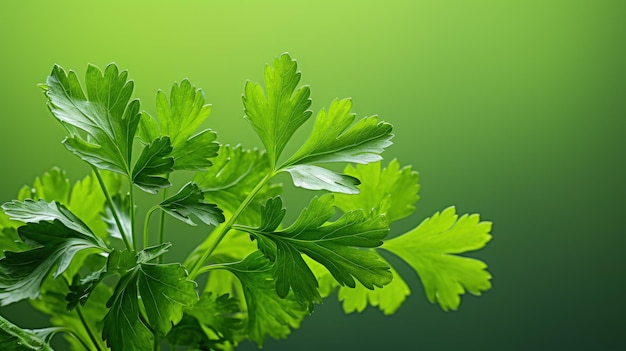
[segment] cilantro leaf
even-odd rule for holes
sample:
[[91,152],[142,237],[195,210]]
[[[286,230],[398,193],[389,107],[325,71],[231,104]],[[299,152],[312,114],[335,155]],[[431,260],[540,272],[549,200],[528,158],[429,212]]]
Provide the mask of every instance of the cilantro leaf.
[[301,74],[297,70],[297,63],[286,53],[274,59],[273,64],[265,67],[264,75],[266,91],[258,84],[250,81],[246,82],[243,99],[245,116],[261,139],[268,153],[270,164],[273,169],[279,157],[289,140],[297,129],[311,116],[312,112],[308,110],[311,104],[309,86],[296,87],[300,80]]
[[381,162],[375,162],[365,165],[358,164],[354,167],[348,165],[344,172],[361,180],[359,187],[359,194],[350,195],[342,194],[335,194],[335,205],[344,212],[357,209],[363,209],[368,212],[370,216],[385,214],[390,223],[397,221],[410,215],[416,210],[414,205],[419,199],[418,193],[420,188],[418,181],[418,174],[409,167],[400,168],[399,162],[394,158],[387,167],[381,170]]
[[[65,146],[82,159],[99,168],[130,175],[130,166],[132,151],[132,144],[140,118],[138,100],[131,100],[134,82],[126,80],[128,75],[126,71],[120,73],[116,64],[109,64],[103,73],[96,66],[88,65],[85,82],[86,96],[74,71],[67,73],[59,66],[55,66],[47,80],[45,93],[48,99],[48,105],[53,115],[67,127],[70,132],[71,136],[64,141]],[[85,135],[81,135],[79,130],[84,131]]]
[[145,146],[141,154],[134,167],[132,174],[133,183],[148,193],[156,194],[159,189],[171,186],[171,183],[161,175],[173,172],[174,159],[168,156],[172,150],[169,137],[163,137],[153,140],[151,144]]
[[146,111],[142,115],[139,130],[139,136],[147,143],[161,135],[170,136],[173,149],[172,154],[174,161],[174,169],[181,170],[194,170],[201,171],[212,165],[211,158],[215,157],[219,148],[219,144],[215,142],[217,133],[207,129],[196,134],[196,130],[208,117],[211,111],[211,105],[205,104],[204,92],[191,84],[189,80],[185,79],[179,84],[172,85],[169,102],[164,92],[158,91],[156,101],[159,124]]
[[379,246],[389,231],[385,217],[366,218],[361,211],[350,211],[334,222],[325,223],[335,214],[332,193],[313,199],[307,208],[302,211],[294,223],[286,229],[277,231],[276,227],[285,215],[280,197],[270,199],[262,209],[263,218],[262,225],[256,228],[237,226],[240,230],[247,231],[257,239],[260,250],[274,263],[272,272],[276,280],[276,290],[279,296],[285,297],[292,289],[298,301],[311,308],[313,303],[321,301],[316,277],[300,255],[305,254],[325,266],[340,285],[355,286],[355,278],[368,288],[381,287],[389,283],[392,278],[388,265],[380,261],[374,253],[359,248],[369,248]]
[[16,351],[53,351],[49,343],[51,337],[56,333],[60,331],[59,328],[50,328],[35,330],[22,329],[11,323],[0,315],[0,345],[6,346],[11,345],[11,350]]
[[222,212],[216,205],[205,202],[204,198],[204,194],[195,183],[189,182],[176,194],[160,203],[159,206],[162,210],[174,217],[190,225],[197,225],[191,220],[190,215],[193,215],[208,225],[216,226],[220,223],[224,222],[224,216]]
[[429,301],[433,303],[438,302],[443,310],[456,310],[460,303],[460,296],[466,290],[475,295],[479,295],[491,287],[491,276],[486,270],[487,265],[480,260],[454,255],[482,248],[491,238],[489,234],[491,227],[491,222],[479,222],[479,215],[464,215],[458,218],[454,207],[449,207],[441,213],[437,213],[430,218],[425,220],[416,228],[401,236],[385,241],[382,247],[406,261],[419,275]]
[[289,294],[285,298],[281,298],[276,294],[275,283],[271,276],[272,264],[265,258],[261,252],[256,251],[240,262],[225,267],[240,280],[246,302],[248,317],[246,324],[246,331],[249,338],[254,341],[261,347],[267,334],[275,339],[285,338],[290,332],[291,328],[298,328],[301,320],[307,313],[294,298],[293,294]]
[[305,164],[335,162],[350,162],[364,164],[381,160],[380,154],[387,147],[391,145],[392,132],[392,125],[378,120],[375,116],[363,118],[353,125],[356,115],[350,112],[352,105],[351,99],[333,100],[327,112],[322,109],[316,117],[312,133],[303,145],[285,164]]
[[[174,324],[181,320],[183,313],[183,308],[193,305],[198,299],[195,289],[196,283],[187,279],[187,272],[181,264],[154,264],[143,261],[154,258],[152,254],[143,258],[138,254],[138,260],[136,265],[127,271],[120,279],[111,298],[106,304],[110,309],[104,318],[103,337],[111,349],[130,350],[136,350],[150,349],[152,345],[152,328],[163,335],[167,334]],[[141,310],[145,311],[146,321],[141,316]]]

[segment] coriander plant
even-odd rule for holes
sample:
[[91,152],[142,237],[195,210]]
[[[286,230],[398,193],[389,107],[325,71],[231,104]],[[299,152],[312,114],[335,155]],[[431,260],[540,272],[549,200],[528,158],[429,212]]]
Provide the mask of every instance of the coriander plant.
[[[439,304],[443,310],[456,310],[465,291],[478,295],[490,288],[490,276],[483,261],[456,255],[481,248],[489,241],[491,224],[475,214],[458,216],[453,206],[437,213],[403,235],[388,239],[389,225],[412,214],[419,197],[418,173],[394,160],[383,166],[381,152],[392,143],[392,125],[374,116],[356,119],[350,99],[336,100],[316,115],[310,136],[292,155],[284,152],[295,131],[312,116],[309,86],[299,86],[300,77],[295,60],[285,53],[264,69],[265,85],[247,81],[243,96],[245,118],[260,138],[265,150],[218,144],[215,131],[199,129],[212,111],[202,91],[186,80],[174,84],[168,97],[162,90],[156,94],[156,117],[141,110],[139,100],[132,98],[134,83],[112,63],[104,71],[89,65],[82,85],[75,72],[55,66],[43,87],[51,113],[69,133],[62,144],[93,169],[90,175],[72,184],[64,172],[56,168],[35,179],[34,183],[21,189],[16,200],[3,204],[0,219],[0,305],[6,305],[27,299],[34,308],[50,316],[52,327],[38,330],[21,329],[0,316],[0,345],[17,350],[50,350],[50,338],[62,332],[73,350],[157,350],[168,344],[172,349],[229,350],[248,339],[261,346],[266,338],[284,339],[324,299],[336,291],[346,313],[361,311],[368,305],[376,306],[386,314],[394,314],[411,290],[380,252],[385,250],[407,262],[418,273],[430,302]],[[165,229],[169,216],[192,226],[205,225],[207,235],[183,262],[169,262],[164,258],[174,234]],[[280,195],[282,188],[274,179],[279,173],[288,173],[297,187],[318,191],[304,209],[285,208]],[[139,191],[155,195],[150,208],[140,208],[135,197]],[[178,171],[192,179],[178,189],[173,187],[169,175]],[[325,167],[332,162],[348,164],[342,174]],[[300,212],[292,223],[283,223],[287,211]],[[150,221],[158,221],[158,231],[151,230]]]

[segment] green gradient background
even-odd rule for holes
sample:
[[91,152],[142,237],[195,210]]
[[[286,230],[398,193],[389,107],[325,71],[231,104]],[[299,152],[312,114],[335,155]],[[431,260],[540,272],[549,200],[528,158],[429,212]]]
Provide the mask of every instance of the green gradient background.
[[[625,350],[626,268],[624,220],[626,128],[626,1],[395,1],[376,2],[362,1],[130,1],[4,1],[0,7],[0,128],[1,202],[12,199],[21,186],[55,165],[66,169],[74,180],[89,170],[59,144],[65,134],[49,114],[37,84],[44,81],[54,63],[77,70],[82,77],[88,62],[102,67],[113,60],[129,71],[144,109],[154,111],[154,93],[186,77],[204,90],[214,109],[208,125],[218,132],[220,142],[260,146],[260,142],[242,117],[241,93],[245,79],[261,80],[263,65],[285,50],[299,61],[304,83],[312,85],[313,107],[317,110],[335,98],[352,96],[358,116],[376,114],[395,125],[395,144],[384,154],[420,170],[422,189],[417,213],[392,229],[397,233],[410,228],[436,211],[455,204],[460,212],[477,212],[494,223],[494,241],[475,255],[487,261],[494,276],[493,289],[480,298],[465,296],[459,311],[446,313],[426,301],[417,277],[401,267],[414,292],[396,315],[384,318],[375,308],[358,315],[344,316],[334,297],[320,306],[287,341],[267,342],[266,350],[418,350],[555,350]],[[14,305],[0,309],[0,313],[24,327],[42,327],[46,322]],[[288,206],[305,204],[311,194],[288,189]],[[177,242],[179,253],[199,240],[200,232],[190,232],[188,242]]]

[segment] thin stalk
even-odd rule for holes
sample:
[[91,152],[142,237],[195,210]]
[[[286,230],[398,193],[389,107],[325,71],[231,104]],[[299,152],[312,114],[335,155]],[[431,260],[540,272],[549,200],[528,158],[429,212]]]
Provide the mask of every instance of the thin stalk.
[[77,305],[76,308],[79,317],[84,327],[92,342],[98,351],[102,351],[102,350],[99,345],[95,336],[88,325],[85,319],[81,309],[81,306]]
[[148,247],[149,243],[149,220],[154,211],[155,211],[159,208],[158,206],[154,206],[147,212],[144,223],[143,240],[143,247],[144,249]]
[[200,274],[201,268],[221,241],[230,230],[239,216],[247,207],[261,189],[277,172],[273,172],[266,175],[255,187],[241,204],[222,228],[218,235],[216,240],[211,245],[203,254],[200,259],[193,264],[189,278],[193,280]]
[[160,335],[158,333],[154,333],[154,342],[153,351],[158,351],[160,350],[160,346],[161,340]]
[[90,348],[90,346],[80,337],[75,333],[72,331],[68,330],[67,333],[71,335],[73,337],[80,342],[85,349],[85,350],[89,350]]
[[[132,250],[132,246],[133,247],[129,241],[128,235],[125,232],[120,220],[119,215],[116,208],[103,180],[99,170],[95,166],[91,166],[97,178],[101,188],[111,209],[112,213],[118,229],[123,239],[125,245],[128,250]],[[132,214],[132,207],[131,212]]]
[[[159,235],[159,245],[163,244],[165,241],[165,229],[166,213],[162,210],[160,214]],[[164,201],[167,197],[168,192],[168,188],[165,188],[163,192],[163,199]],[[164,258],[164,254],[160,256],[159,256],[157,260],[158,263],[163,263]],[[167,176],[168,180],[169,178],[169,173]]]
[[130,235],[132,239],[131,242],[133,246],[132,247],[133,251],[137,251],[137,249],[135,239],[135,217],[134,196],[134,189],[132,181],[130,183],[130,188],[129,192],[130,196],[130,223],[131,231]]

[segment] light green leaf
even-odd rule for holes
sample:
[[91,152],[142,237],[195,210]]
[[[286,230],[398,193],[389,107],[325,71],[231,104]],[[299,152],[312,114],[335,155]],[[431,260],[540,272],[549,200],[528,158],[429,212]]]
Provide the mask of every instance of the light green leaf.
[[203,91],[192,85],[189,80],[185,79],[179,84],[174,83],[172,87],[169,100],[162,91],[158,91],[156,101],[159,124],[149,115],[145,111],[142,115],[139,131],[140,138],[147,144],[160,135],[169,136],[173,147],[172,156],[174,160],[174,169],[196,170],[201,171],[212,165],[211,158],[217,156],[219,145],[216,141],[216,133],[210,130],[203,130],[198,133],[195,132],[208,117],[211,111],[211,105],[205,104],[205,97]]
[[169,137],[162,137],[153,140],[151,144],[145,146],[133,169],[132,176],[133,183],[148,193],[156,194],[159,189],[165,188],[172,185],[163,175],[173,172],[174,159],[169,156],[172,150]]
[[65,172],[54,166],[50,171],[45,173],[40,177],[36,177],[32,188],[36,194],[38,199],[42,199],[49,202],[56,201],[64,204],[68,203],[68,197],[70,193],[70,183]]
[[263,218],[261,227],[236,226],[236,228],[248,232],[257,239],[260,250],[274,263],[272,272],[276,280],[276,290],[279,296],[285,297],[291,289],[299,301],[311,309],[313,303],[321,301],[316,278],[300,254],[305,254],[325,266],[339,284],[355,287],[355,278],[368,288],[381,287],[389,283],[392,278],[388,265],[380,261],[374,253],[360,248],[372,248],[380,245],[389,231],[385,217],[366,218],[361,211],[352,211],[333,222],[328,222],[335,213],[332,193],[319,197],[315,197],[292,225],[282,230],[277,230],[275,226],[285,214],[282,208],[282,200],[278,197],[269,200],[262,209]]
[[[339,288],[338,299],[343,302],[343,309],[345,313],[361,312],[366,308],[368,304],[372,306],[376,306],[386,315],[394,314],[403,303],[408,295],[410,295],[410,289],[406,283],[393,267],[389,266],[394,279],[390,283],[382,288],[376,288],[372,290],[365,288],[362,284],[358,283],[353,289],[345,286]],[[381,261],[386,262],[381,256],[376,253]]]
[[185,310],[185,314],[194,318],[198,321],[205,333],[206,338],[217,344],[227,342],[235,344],[239,341],[242,330],[245,326],[240,303],[236,298],[231,297],[227,294],[216,296],[211,292],[205,292],[194,306]]
[[84,160],[96,167],[124,174],[129,174],[133,139],[140,119],[139,110],[139,100],[131,100],[133,88],[133,82],[127,80],[127,71],[119,72],[116,64],[109,64],[103,73],[95,66],[89,65],[86,74],[85,84],[87,96],[83,90],[74,71],[67,73],[59,66],[54,66],[53,70],[46,83],[46,95],[48,99],[48,106],[55,117],[69,128],[71,137],[63,141],[67,148]]
[[385,214],[390,223],[411,215],[416,210],[414,205],[419,199],[418,193],[420,188],[418,181],[418,173],[412,170],[410,166],[401,168],[399,162],[394,159],[382,171],[380,162],[376,162],[365,165],[358,164],[355,168],[350,165],[343,171],[348,175],[358,178],[362,182],[359,186],[359,194],[350,195],[340,194],[335,194],[335,205],[344,212],[358,209],[362,209],[371,216]]
[[332,162],[348,162],[364,164],[381,160],[380,154],[387,147],[391,145],[392,132],[392,125],[378,120],[375,116],[363,118],[353,125],[356,115],[350,112],[352,105],[352,99],[334,100],[327,111],[321,110],[316,118],[312,133],[304,144],[285,164],[306,164]]
[[22,329],[11,323],[0,315],[0,345],[10,348],[11,351],[53,351],[49,344],[50,337],[61,330],[58,328],[51,328],[35,330]]
[[[120,278],[113,295],[107,304],[110,309],[104,318],[103,337],[112,349],[127,350],[138,350],[151,349],[153,336],[149,329],[153,329],[165,336],[173,326],[181,320],[183,313],[183,308],[192,306],[198,299],[195,282],[188,280],[185,268],[179,264],[164,264],[138,263],[134,268],[130,270]],[[139,314],[141,310],[145,311],[147,326]]]
[[285,169],[292,177],[295,186],[301,187],[306,189],[315,190],[327,190],[338,193],[357,194],[359,191],[357,187],[360,183],[359,179],[348,175],[340,174],[334,172],[323,168],[311,165],[294,165]]
[[433,303],[438,302],[443,310],[456,310],[460,303],[460,296],[466,290],[475,295],[479,295],[483,292],[491,288],[491,275],[486,271],[487,265],[480,260],[454,255],[480,249],[491,239],[490,231],[491,227],[491,222],[481,222],[478,215],[464,215],[458,218],[454,207],[449,207],[441,213],[437,213],[430,218],[425,220],[416,228],[401,236],[385,241],[382,247],[398,256],[408,263],[419,275],[429,301]]
[[160,203],[159,206],[162,210],[174,217],[190,225],[196,225],[189,216],[193,215],[206,224],[216,226],[220,223],[224,222],[224,216],[222,212],[216,205],[205,202],[204,194],[195,183],[189,182],[176,194]]
[[287,143],[294,133],[312,114],[308,109],[311,104],[310,95],[310,90],[308,86],[297,87],[299,83],[301,74],[297,70],[297,63],[286,53],[274,59],[272,66],[266,66],[264,74],[266,91],[259,84],[248,81],[245,86],[245,90],[243,98],[245,117],[251,124],[263,143],[268,153],[271,167],[273,170],[276,163]]
[[230,265],[225,267],[240,280],[246,302],[248,316],[246,327],[248,337],[262,347],[266,334],[275,339],[281,339],[286,337],[292,329],[298,328],[301,320],[307,313],[295,299],[292,293],[281,299],[276,293],[274,280],[272,278],[272,264],[258,251],[253,253],[240,263]]

